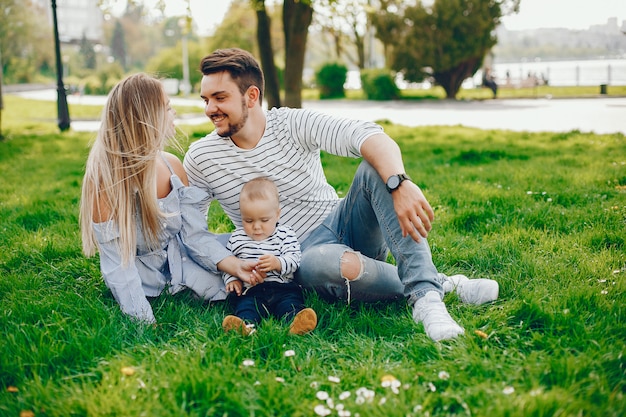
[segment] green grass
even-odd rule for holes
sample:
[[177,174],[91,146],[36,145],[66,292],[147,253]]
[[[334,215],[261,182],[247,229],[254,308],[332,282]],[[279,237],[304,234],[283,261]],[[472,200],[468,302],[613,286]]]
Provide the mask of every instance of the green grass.
[[[266,322],[252,338],[223,334],[219,323],[229,310],[224,304],[206,305],[187,294],[162,296],[154,301],[157,327],[138,325],[124,316],[100,277],[97,258],[85,259],[81,253],[77,217],[81,179],[91,133],[56,133],[53,108],[36,110],[37,116],[51,122],[23,121],[10,125],[0,146],[0,386],[0,415],[18,416],[22,410],[45,416],[313,416],[315,406],[327,403],[316,396],[322,390],[354,416],[621,416],[626,414],[626,327],[625,323],[626,229],[626,138],[622,134],[530,133],[450,127],[412,128],[384,125],[403,148],[407,171],[424,190],[437,214],[430,241],[435,261],[441,271],[497,279],[501,288],[499,301],[485,306],[464,306],[454,294],[445,298],[452,315],[466,328],[466,337],[434,344],[412,320],[405,302],[347,306],[340,303],[327,303],[308,293],[307,302],[319,312],[320,325],[312,334],[301,337],[289,336],[285,326],[275,321]],[[345,193],[358,161],[322,155],[329,182]],[[223,231],[231,227],[218,207],[212,207],[210,228]],[[392,375],[402,383],[397,394],[380,383],[384,375]],[[187,129],[191,141],[201,137],[209,128],[208,124]],[[30,110],[7,107],[3,120],[12,120]],[[373,398],[358,397],[360,387],[375,393]],[[296,353],[292,359],[283,355],[290,348]],[[243,366],[246,359],[254,360],[254,366]],[[475,333],[478,329],[489,336],[485,339]],[[30,109],[44,104],[27,102]]]

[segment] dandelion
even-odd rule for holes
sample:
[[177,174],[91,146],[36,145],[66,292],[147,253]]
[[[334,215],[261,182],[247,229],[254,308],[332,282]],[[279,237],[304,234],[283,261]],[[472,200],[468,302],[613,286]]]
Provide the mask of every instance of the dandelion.
[[614,274],[618,274],[622,271],[620,270],[613,270],[612,273]]
[[329,394],[325,391],[318,391],[316,394],[316,398],[321,401],[325,401],[326,400],[329,398]]
[[250,359],[245,359],[243,362],[243,366],[246,367],[251,367],[255,365],[255,364],[254,360]]
[[323,405],[316,405],[314,409],[315,414],[319,415],[320,416],[327,416],[331,414],[331,410],[326,407]]
[[608,293],[608,291],[606,290],[602,290],[601,293],[603,295],[607,295]]
[[526,193],[527,195],[531,195],[534,193],[531,191],[527,191]]
[[317,381],[313,381],[310,383],[310,387],[314,389],[317,389],[319,387],[319,383]]
[[437,390],[435,385],[431,382],[430,383],[429,381],[428,386],[429,391],[433,392],[437,392],[435,391]]
[[387,399],[386,397],[381,397],[381,399],[379,401],[378,405],[384,405],[386,403]]
[[384,387],[390,387],[393,381],[397,381],[397,378],[392,375],[386,374],[388,375],[384,375],[381,379],[381,385]]
[[514,387],[510,386],[505,386],[503,390],[503,394],[508,395],[512,394],[515,391]]
[[438,378],[442,380],[448,380],[450,378],[450,374],[448,372],[444,371],[440,371],[438,374]]
[[351,416],[351,412],[347,410],[345,410],[341,409],[343,410],[338,410],[338,412],[337,413],[339,417],[349,417]]
[[340,383],[340,378],[339,378],[335,376],[329,376],[328,379],[329,382],[336,383]]
[[281,377],[276,377],[275,380],[280,383],[284,383],[285,381],[285,379]]
[[483,339],[487,339],[488,338],[488,334],[480,330],[475,330],[474,334],[475,333],[478,336]]
[[339,400],[343,401],[350,397],[351,395],[352,394],[348,391],[345,391],[341,393],[338,398],[339,398]]
[[121,368],[121,373],[125,376],[131,376],[135,374],[135,368],[127,366]]

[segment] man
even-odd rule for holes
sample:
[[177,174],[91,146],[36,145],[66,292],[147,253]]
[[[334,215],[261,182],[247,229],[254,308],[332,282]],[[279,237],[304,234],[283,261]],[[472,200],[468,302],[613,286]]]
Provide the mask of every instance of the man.
[[[307,110],[282,108],[265,111],[262,107],[264,80],[259,64],[249,52],[234,48],[215,51],[202,60],[201,96],[205,103],[205,113],[215,125],[215,131],[191,145],[184,162],[191,183],[207,191],[210,199],[216,199],[236,226],[242,226],[237,202],[240,189],[247,180],[259,176],[269,177],[277,185],[281,197],[282,221],[294,229],[301,243],[302,259],[295,281],[327,298],[369,301],[396,299],[404,296],[413,307],[414,321],[423,323],[427,335],[436,341],[458,337],[465,332],[450,316],[442,300],[443,292],[456,290],[462,300],[476,304],[496,300],[499,286],[492,280],[469,280],[463,276],[448,277],[436,271],[426,239],[435,214],[419,187],[406,175],[399,146],[375,123],[337,118]],[[345,199],[339,199],[335,191],[326,181],[320,159],[320,150],[345,157],[364,157]],[[397,267],[385,262],[389,249],[395,258]],[[252,285],[263,281],[263,276],[255,275],[250,279]]]

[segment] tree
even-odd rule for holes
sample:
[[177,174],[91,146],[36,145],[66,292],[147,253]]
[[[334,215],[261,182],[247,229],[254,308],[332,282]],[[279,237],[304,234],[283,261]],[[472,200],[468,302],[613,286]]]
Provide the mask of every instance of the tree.
[[313,13],[313,9],[310,0],[284,0],[283,7],[283,27],[285,39],[285,73],[284,77],[285,89],[285,106],[298,108],[302,106],[302,100],[301,95],[305,53],[308,33],[308,29],[312,21]]
[[122,25],[119,20],[116,20],[112,38],[111,43],[111,54],[115,59],[122,67],[122,68],[126,69],[126,44],[124,30]]
[[[38,73],[42,72],[52,75],[54,66],[54,53],[51,24],[48,20],[46,12],[43,6],[39,6],[34,2],[18,0],[0,0],[0,47],[3,57],[3,64],[4,83],[34,82]],[[48,8],[50,3],[46,2]]]
[[[271,19],[267,12],[264,1],[260,0],[252,0],[257,18],[257,43],[259,46],[261,62],[265,78],[265,97],[269,108],[277,107],[281,107],[280,88],[278,73],[274,59],[274,50],[271,33]],[[260,46],[264,43],[264,47]]]
[[362,69],[366,68],[365,44],[367,32],[369,26],[367,21],[368,17],[366,11],[371,0],[318,0],[315,4],[315,22],[321,34],[331,36],[334,46],[334,50],[335,60],[347,59],[351,63]]
[[[285,51],[284,83],[285,87],[285,106],[297,108],[302,106],[301,91],[308,29],[312,21],[313,11],[311,0],[284,0],[283,4],[282,17]],[[262,23],[257,25],[259,49],[261,57],[273,56],[273,50],[271,36],[267,36],[267,29],[264,25],[270,21],[264,0],[251,0],[257,14],[257,22],[262,21]],[[264,70],[265,76],[278,78],[276,66],[275,71],[271,71],[271,64],[266,63]]]
[[[402,73],[406,81],[420,81],[429,76],[444,88],[447,98],[455,98],[464,80],[474,74],[481,66],[484,58],[497,41],[495,31],[503,14],[517,10],[520,0],[435,0],[431,7],[424,6],[421,2],[404,10],[398,9],[396,16],[383,20],[395,22],[400,18],[404,23],[403,27],[392,26],[397,35],[396,43],[391,53],[391,68]],[[379,35],[385,28],[377,25]],[[389,9],[381,13],[391,13]]]

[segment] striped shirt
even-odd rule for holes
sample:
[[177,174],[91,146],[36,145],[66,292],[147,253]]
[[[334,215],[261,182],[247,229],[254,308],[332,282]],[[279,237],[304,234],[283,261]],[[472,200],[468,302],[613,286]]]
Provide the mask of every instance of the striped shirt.
[[222,138],[214,131],[191,145],[183,161],[191,184],[203,189],[208,193],[208,198],[203,203],[206,209],[212,199],[216,199],[237,228],[242,226],[238,201],[240,191],[244,183],[253,178],[263,176],[273,180],[279,191],[281,207],[281,223],[291,226],[301,241],[324,220],[337,204],[339,199],[333,187],[327,182],[320,159],[320,150],[336,155],[348,157],[361,157],[360,148],[365,140],[375,134],[382,132],[382,128],[375,123],[346,119],[342,119],[305,109],[275,108],[266,112],[266,127],[263,136],[254,149],[239,149],[230,138]]
[[[261,241],[256,241],[247,236],[242,228],[238,228],[232,233],[227,245],[227,249],[240,259],[249,260],[257,260],[262,255],[267,254],[271,254],[279,258],[281,266],[281,271],[269,271],[264,281],[269,282],[271,281],[284,283],[292,281],[295,272],[299,266],[301,258],[300,246],[293,230],[289,226],[279,224],[272,235]],[[223,276],[225,285],[237,278],[224,272]],[[244,282],[246,288],[250,286],[249,284]]]

